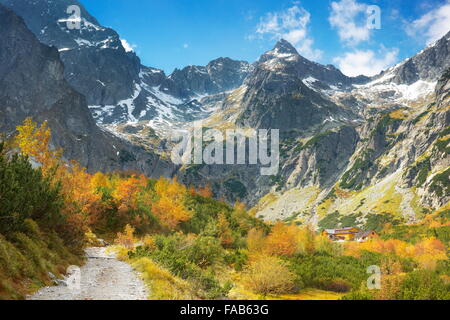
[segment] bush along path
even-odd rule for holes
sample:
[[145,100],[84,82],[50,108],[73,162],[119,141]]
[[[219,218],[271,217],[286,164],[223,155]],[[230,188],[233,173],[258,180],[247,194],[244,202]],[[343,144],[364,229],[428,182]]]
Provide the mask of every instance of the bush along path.
[[148,294],[145,285],[130,265],[117,259],[114,253],[110,253],[105,247],[93,247],[86,249],[87,264],[78,269],[73,267],[69,267],[69,273],[64,280],[54,280],[59,284],[55,286],[43,288],[28,298],[31,300],[147,300]]

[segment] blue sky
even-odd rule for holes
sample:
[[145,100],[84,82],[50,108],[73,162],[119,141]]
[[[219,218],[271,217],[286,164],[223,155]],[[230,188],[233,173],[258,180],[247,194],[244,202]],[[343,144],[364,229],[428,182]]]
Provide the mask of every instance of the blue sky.
[[[333,64],[349,75],[365,74],[372,75],[414,54],[450,30],[450,0],[305,0],[301,1],[267,0],[80,0],[89,12],[97,18],[102,25],[114,28],[134,49],[145,65],[160,68],[170,74],[174,68],[181,68],[188,65],[205,65],[211,60],[223,56],[253,62],[264,52],[272,48],[277,39],[282,37],[293,43],[301,54],[310,59],[325,64]],[[380,7],[381,29],[370,29],[366,27],[368,18],[367,10],[372,4]]]

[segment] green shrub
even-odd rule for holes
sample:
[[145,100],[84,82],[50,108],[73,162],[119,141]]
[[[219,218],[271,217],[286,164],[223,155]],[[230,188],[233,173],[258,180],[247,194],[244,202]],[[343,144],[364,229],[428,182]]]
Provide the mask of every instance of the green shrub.
[[31,263],[13,244],[8,241],[0,234],[0,268],[5,276],[12,278],[23,276],[33,277],[36,273]]
[[17,244],[18,248],[24,253],[24,255],[32,261],[38,271],[42,271],[46,270],[46,263],[43,257],[42,249],[33,241],[29,237],[22,233],[15,233],[13,236],[14,240]]
[[337,228],[339,225],[341,216],[339,212],[337,211],[334,212],[325,216],[318,224],[319,228],[323,230],[324,229],[328,229]]
[[60,211],[63,204],[59,186],[53,186],[49,178],[44,178],[40,169],[33,169],[31,164],[26,157],[16,154],[9,158],[3,154],[3,144],[0,143],[0,199],[2,199],[2,204],[0,207],[0,233],[7,235],[16,232],[21,232],[25,231],[25,219],[30,218],[38,222],[46,224],[53,224],[61,218]]
[[231,250],[225,254],[224,259],[225,263],[231,266],[237,271],[242,271],[244,266],[247,264],[248,258],[246,252],[240,249],[236,249],[238,250]]
[[46,233],[42,232],[37,223],[29,219],[25,219],[23,227],[25,233],[17,232],[9,235],[8,240],[0,233],[0,299],[22,299],[27,292],[27,288],[22,285],[18,285],[26,282],[30,287],[39,287],[49,284],[47,274],[49,271],[57,275],[65,271],[68,265],[75,264],[79,265],[82,262],[80,256],[71,252],[64,244],[63,240],[53,230]]
[[402,221],[398,219],[387,213],[383,213],[381,214],[370,214],[366,215],[366,222],[364,226],[365,231],[366,230],[374,230],[377,232],[381,232],[383,229],[386,223],[391,223],[394,225],[398,225]]
[[350,291],[351,287],[352,287],[350,283],[347,281],[343,279],[339,278],[331,279],[333,278],[319,278],[314,281],[315,283],[315,287],[325,290],[329,291],[338,292],[346,292]]
[[206,237],[199,236],[195,240],[192,246],[189,247],[186,254],[189,261],[201,267],[211,266],[212,265],[219,262],[219,261],[223,256],[224,251],[220,243],[219,239],[211,237]]
[[291,259],[291,269],[306,287],[312,287],[320,289],[324,289],[327,287],[346,291],[360,287],[361,283],[367,281],[367,267],[371,265],[379,265],[381,259],[381,255],[365,251],[362,251],[360,259],[344,256],[333,256],[326,254],[321,254],[298,256]]
[[432,179],[429,189],[440,197],[446,197],[450,195],[450,167],[443,172],[439,174],[436,174]]
[[401,300],[450,300],[450,284],[446,284],[439,276],[436,272],[427,270],[418,270],[407,274],[406,279],[402,283],[398,297]]
[[190,282],[198,295],[207,299],[219,298],[225,296],[230,288],[227,284],[221,285],[214,275],[212,266],[221,262],[225,250],[220,245],[219,240],[211,237],[200,236],[192,240],[181,234],[173,234],[167,236],[161,235],[155,236],[155,249],[151,249],[143,246],[138,247],[135,251],[129,251],[129,258],[145,257],[149,257],[162,266],[166,268],[175,275]]
[[354,290],[340,298],[340,300],[374,300],[375,298],[373,294],[374,292],[370,290],[369,291],[365,285],[366,284],[362,284],[360,289],[356,290]]

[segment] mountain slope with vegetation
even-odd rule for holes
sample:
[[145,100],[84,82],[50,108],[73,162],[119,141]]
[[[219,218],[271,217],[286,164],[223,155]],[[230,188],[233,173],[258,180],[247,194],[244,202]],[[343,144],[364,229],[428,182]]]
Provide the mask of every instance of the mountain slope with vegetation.
[[[68,265],[84,263],[83,250],[97,242],[95,235],[116,243],[112,250],[142,273],[153,299],[299,299],[308,298],[353,299],[449,299],[449,216],[450,34],[403,62],[374,77],[348,77],[331,65],[321,65],[303,58],[292,45],[283,39],[253,64],[221,57],[204,66],[190,66],[166,76],[162,70],[142,66],[136,54],[125,49],[116,31],[104,27],[82,7],[82,29],[68,30],[66,6],[79,2],[66,0],[0,0],[0,25],[0,293],[0,298],[19,299],[52,282],[51,273],[61,278]],[[274,176],[261,176],[261,165],[176,165],[167,160],[172,146],[167,134],[172,127],[190,128],[199,118],[208,129],[280,129],[280,172]],[[367,242],[332,243],[321,230],[356,226],[380,235]],[[379,266],[383,275],[381,290],[367,290],[367,267]]]
[[[208,187],[197,190],[172,180],[162,178],[155,180],[133,172],[99,173],[89,174],[75,162],[67,163],[60,156],[61,152],[49,151],[50,132],[45,125],[39,126],[28,118],[17,130],[17,135],[12,139],[2,142],[0,165],[0,197],[5,204],[0,211],[0,266],[1,272],[0,293],[2,298],[19,298],[50,282],[48,271],[60,276],[68,264],[80,264],[82,249],[90,244],[93,232],[116,243],[115,249],[121,258],[132,265],[141,273],[149,288],[152,299],[303,299],[313,292],[317,298],[374,299],[449,299],[450,275],[447,253],[450,239],[449,208],[431,213],[422,222],[411,225],[386,223],[379,231],[380,237],[367,242],[336,243],[309,227],[283,223],[268,224],[248,213],[241,202],[232,206],[211,198],[212,194]],[[365,289],[368,266],[377,265],[383,270],[382,289],[374,291]]]

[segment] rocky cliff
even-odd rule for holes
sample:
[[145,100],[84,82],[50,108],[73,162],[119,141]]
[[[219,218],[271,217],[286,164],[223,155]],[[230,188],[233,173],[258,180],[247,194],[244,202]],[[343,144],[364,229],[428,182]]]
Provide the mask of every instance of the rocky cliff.
[[47,46],[39,42],[30,30],[26,26],[23,20],[12,11],[0,5],[0,131],[13,134],[16,125],[20,124],[27,117],[31,117],[38,122],[47,121],[52,131],[52,142],[55,147],[62,147],[65,151],[64,156],[68,159],[73,159],[77,160],[90,171],[122,169],[133,169],[143,171],[150,175],[171,175],[174,166],[159,160],[158,156],[117,138],[98,128],[88,108],[85,97],[72,88],[64,78],[64,67],[56,48]]
[[[216,196],[232,202],[239,199],[248,204],[258,216],[272,220],[281,219],[321,225],[328,219],[362,224],[368,219],[400,219],[408,222],[420,219],[428,212],[449,203],[449,158],[448,154],[450,39],[449,34],[412,57],[374,77],[347,77],[334,66],[315,63],[301,56],[289,42],[281,40],[253,64],[224,58],[215,59],[205,66],[189,66],[167,75],[161,70],[143,66],[135,54],[125,50],[116,32],[103,26],[76,1],[24,0],[0,0],[23,17],[28,26],[44,44],[55,45],[57,49],[41,45],[24,26],[6,24],[2,34],[0,76],[1,130],[10,130],[26,116],[49,121],[55,133],[55,145],[67,147],[67,157],[77,159],[92,169],[134,168],[151,175],[176,173],[184,183],[196,185],[210,184]],[[172,145],[165,139],[171,128],[190,127],[195,120],[202,120],[205,127],[223,130],[231,128],[280,129],[280,170],[275,176],[260,175],[261,165],[187,165],[179,168],[161,160],[152,152],[169,153]],[[67,5],[78,4],[82,9],[82,29],[67,30]],[[104,130],[98,128],[89,114],[87,104],[95,120]]]
[[[446,48],[449,41],[446,37],[414,57],[372,79],[348,78],[332,68],[309,62],[298,54],[294,48],[284,41],[280,41],[274,49],[262,55],[241,87],[233,91],[224,98],[219,111],[205,121],[207,127],[274,128],[283,131],[280,149],[280,170],[277,176],[265,177],[258,174],[259,165],[241,167],[233,166],[191,166],[184,172],[186,181],[198,183],[211,183],[215,192],[231,201],[242,198],[251,206],[257,215],[269,220],[288,219],[317,224],[329,215],[349,216],[361,223],[376,213],[409,221],[420,219],[429,210],[438,208],[448,203],[449,158],[447,145],[449,118],[448,104],[449,92],[448,76],[442,64],[430,62],[430,72],[425,72],[426,60],[439,53],[440,60],[450,61]],[[413,82],[398,83],[399,69],[408,61],[420,61],[423,70]]]

